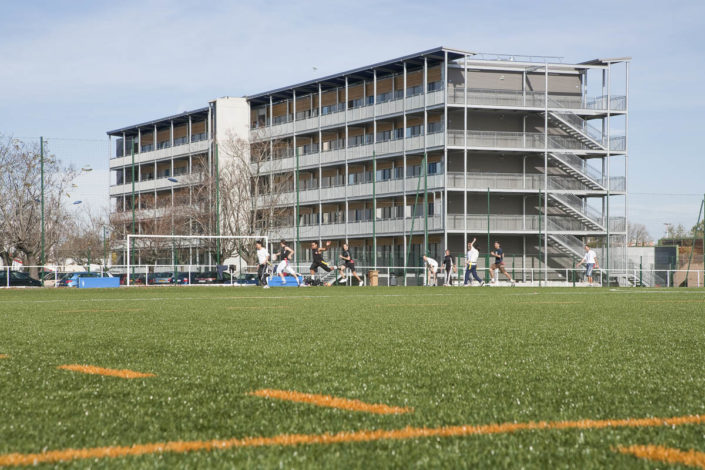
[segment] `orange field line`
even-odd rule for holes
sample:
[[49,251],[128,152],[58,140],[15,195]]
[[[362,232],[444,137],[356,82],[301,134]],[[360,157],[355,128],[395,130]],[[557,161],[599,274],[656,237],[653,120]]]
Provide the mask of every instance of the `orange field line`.
[[250,437],[221,440],[195,441],[176,441],[142,444],[135,444],[131,446],[112,446],[91,448],[54,450],[33,454],[0,454],[0,466],[35,465],[41,463],[54,463],[82,459],[113,458],[129,456],[169,452],[174,453],[248,447],[279,446],[290,446],[306,444],[330,444],[354,442],[365,442],[385,440],[399,440],[430,437],[451,437],[508,433],[526,430],[575,429],[599,429],[604,428],[669,426],[705,423],[705,414],[668,418],[651,418],[608,420],[583,420],[579,421],[507,423],[498,424],[454,426],[431,428],[419,428],[409,427],[392,430],[377,430],[345,431],[334,434],[285,434],[269,437]]
[[583,302],[573,301],[537,301],[533,302],[529,301],[531,302],[518,302],[521,304],[579,304]]
[[380,414],[399,414],[413,412],[413,408],[390,406],[382,404],[370,404],[357,400],[353,400],[325,395],[303,393],[294,391],[266,389],[261,389],[249,393],[249,395],[283,400],[311,404],[319,406]]
[[107,376],[111,376],[129,379],[138,378],[154,377],[155,374],[134,371],[123,369],[124,370],[111,369],[87,365],[71,364],[73,365],[62,365],[57,368],[67,370],[89,374],[94,374]]
[[678,449],[655,445],[634,445],[630,446],[620,446],[615,449],[622,454],[629,454],[639,458],[673,464],[681,464],[705,469],[705,453],[691,449],[692,450],[685,451]]
[[9,358],[9,355],[5,354],[0,354],[0,359],[4,359]]

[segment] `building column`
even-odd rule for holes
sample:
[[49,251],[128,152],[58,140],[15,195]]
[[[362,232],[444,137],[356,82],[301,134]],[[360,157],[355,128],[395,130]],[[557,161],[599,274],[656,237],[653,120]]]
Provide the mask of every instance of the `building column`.
[[448,117],[448,83],[447,79],[448,75],[448,52],[445,50],[444,57],[444,65],[442,71],[443,76],[442,81],[444,88],[444,113],[443,146],[443,183],[444,188],[442,205],[443,203],[443,210],[442,221],[444,237],[444,248],[448,250],[448,176],[448,143],[447,139]]
[[373,167],[372,171],[373,195],[372,219],[373,229],[373,265],[374,269],[377,269],[377,247],[376,224],[376,210],[377,206],[375,190],[374,190],[376,183],[376,152],[377,130],[376,102],[377,92],[377,75],[376,68],[373,72],[373,98],[372,102],[373,110]]
[[[402,147],[403,169],[402,181],[403,197],[403,225],[404,229],[403,244],[404,266],[406,269],[408,260],[408,246],[411,242],[411,240],[407,241],[406,231],[407,229],[407,192],[406,188],[407,168],[406,142],[407,136],[407,112],[406,108],[407,88],[407,63],[403,61],[403,130]],[[406,286],[406,270],[405,271],[404,285]]]
[[345,121],[345,143],[344,147],[345,165],[344,183],[345,185],[345,212],[344,216],[345,228],[345,242],[349,244],[348,233],[348,224],[349,212],[348,191],[349,177],[348,154],[349,140],[348,117],[349,89],[348,77],[346,75],[345,80],[345,101],[344,105]]
[[468,55],[464,54],[464,96],[463,119],[463,178],[464,182],[463,203],[463,233],[463,250],[467,251],[468,235],[468,209],[467,205],[468,189],[468,144],[467,140],[468,132],[468,98],[469,76],[468,68],[467,64],[468,60]]
[[320,82],[318,86],[318,158],[319,162],[318,169],[318,181],[319,203],[319,246],[322,246],[322,238],[321,240],[322,232],[322,200],[321,202],[322,191],[322,130],[321,132],[322,89]]

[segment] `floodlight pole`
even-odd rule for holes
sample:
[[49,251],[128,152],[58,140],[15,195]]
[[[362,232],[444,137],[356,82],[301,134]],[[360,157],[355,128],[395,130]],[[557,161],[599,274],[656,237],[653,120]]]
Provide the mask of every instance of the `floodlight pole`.
[[374,269],[377,269],[377,248],[376,225],[376,212],[377,208],[376,193],[376,173],[377,169],[376,160],[376,153],[377,152],[373,151],[373,179],[372,183],[373,195],[373,211],[372,217],[373,239],[373,263]]
[[107,246],[106,229],[106,225],[103,225],[103,241],[104,255],[103,262],[106,269],[107,267]]
[[[216,187],[216,235],[220,237],[220,196],[219,173],[219,158],[218,145],[216,142],[215,147],[215,165]],[[220,266],[220,238],[216,238],[216,263]]]
[[[44,141],[42,136],[40,136],[40,164],[41,186],[41,264],[43,268],[45,264],[45,216],[44,179]],[[42,286],[44,286],[44,276],[40,275]]]
[[296,200],[295,213],[296,235],[296,242],[294,254],[294,260],[295,264],[297,263],[299,254],[300,230],[300,225],[299,221],[300,215],[300,210],[299,203],[300,205],[299,184],[299,156],[298,147],[295,150],[295,178]]
[[[132,235],[135,235],[136,222],[135,205],[135,171],[134,148],[134,142],[131,141],[131,157],[132,161],[131,170],[131,184],[132,226]],[[133,249],[134,241],[134,237],[130,239],[130,244],[129,249],[130,253],[129,256],[132,257],[134,262],[134,253]],[[127,275],[128,279],[128,286],[130,274],[128,271]],[[131,271],[134,276],[134,264]]]
[[488,186],[487,191],[487,247],[485,273],[485,279],[487,283],[491,279],[489,278],[490,274],[489,265],[490,267],[490,252],[491,248],[490,241],[490,189]]

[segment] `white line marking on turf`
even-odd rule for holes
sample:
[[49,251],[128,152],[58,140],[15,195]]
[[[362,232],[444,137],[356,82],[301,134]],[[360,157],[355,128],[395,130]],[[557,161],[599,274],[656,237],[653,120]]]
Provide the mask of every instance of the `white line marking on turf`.
[[[270,295],[250,296],[202,297],[158,297],[124,298],[82,299],[21,300],[0,300],[0,304],[12,303],[39,304],[47,303],[80,302],[122,302],[145,301],[179,301],[228,300],[253,299],[259,300],[274,299],[280,300],[282,299],[293,300],[297,299],[350,298],[368,297],[375,298],[416,297],[441,297],[456,296],[451,292],[445,293],[403,294],[390,294],[316,295],[293,295],[289,296],[283,295],[274,296]],[[579,295],[591,295],[630,294],[634,295],[653,294],[665,295],[670,294],[688,295],[688,294],[705,296],[705,292],[687,291],[630,290],[596,290],[586,289],[585,291],[573,292],[532,292],[508,294],[508,296],[529,296],[544,295],[548,296]],[[465,298],[488,297],[496,295],[489,292],[469,293],[460,295]]]

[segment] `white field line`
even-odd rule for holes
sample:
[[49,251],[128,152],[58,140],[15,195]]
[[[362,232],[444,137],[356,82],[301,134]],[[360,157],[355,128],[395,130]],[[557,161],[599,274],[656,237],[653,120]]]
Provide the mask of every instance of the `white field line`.
[[[343,294],[331,295],[276,295],[247,296],[205,297],[157,297],[123,298],[73,299],[27,300],[0,300],[0,304],[18,303],[35,304],[53,303],[102,302],[170,301],[180,302],[185,301],[229,300],[252,299],[260,300],[274,299],[279,300],[283,299],[290,300],[303,299],[301,300],[333,298],[338,299],[367,297],[372,298],[425,297],[447,297],[454,296],[458,297],[456,293],[446,293],[402,294],[359,294],[347,295]],[[705,296],[705,292],[687,291],[633,290],[621,290],[612,289],[608,290],[592,290],[564,292],[528,292],[511,294],[507,296],[534,296],[541,295],[548,296],[579,295],[586,296],[620,294],[645,295],[654,294],[660,295],[671,294],[678,294],[682,295],[689,294]],[[489,292],[491,288],[483,289],[483,293],[468,293],[461,298],[490,297],[496,295]]]

